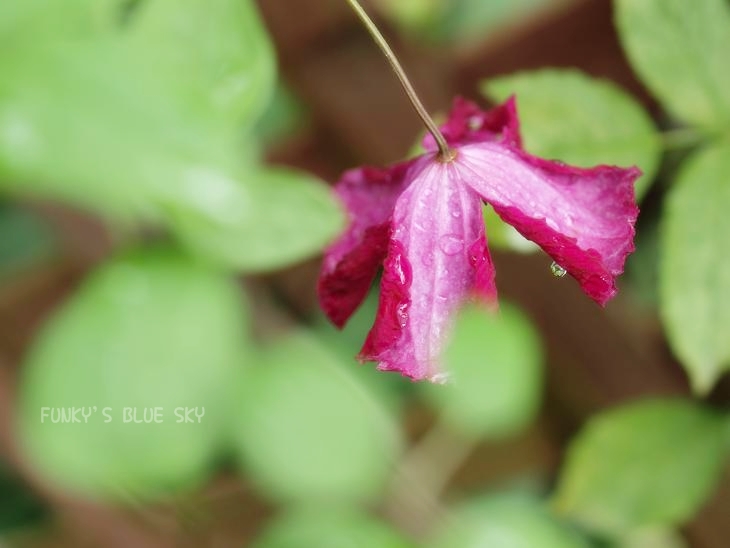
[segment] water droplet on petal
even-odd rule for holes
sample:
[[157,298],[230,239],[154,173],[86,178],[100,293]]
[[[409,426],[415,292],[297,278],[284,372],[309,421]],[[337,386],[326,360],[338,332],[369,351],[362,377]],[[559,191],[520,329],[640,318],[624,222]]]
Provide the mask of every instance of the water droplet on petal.
[[406,327],[408,319],[408,303],[402,303],[398,305],[396,310],[396,314],[399,324],[402,328]]
[[448,206],[452,216],[455,218],[458,218],[462,216],[462,210],[463,206],[460,197],[458,193],[453,193],[449,199]]
[[555,277],[560,278],[564,277],[567,274],[567,270],[556,262],[552,262],[551,267],[550,265],[551,271],[552,273]]
[[448,255],[454,255],[464,250],[464,242],[462,238],[456,235],[450,234],[442,236],[439,240],[439,246],[442,252]]
[[433,252],[425,252],[421,257],[421,261],[423,265],[427,267],[432,265],[434,261],[434,256]]

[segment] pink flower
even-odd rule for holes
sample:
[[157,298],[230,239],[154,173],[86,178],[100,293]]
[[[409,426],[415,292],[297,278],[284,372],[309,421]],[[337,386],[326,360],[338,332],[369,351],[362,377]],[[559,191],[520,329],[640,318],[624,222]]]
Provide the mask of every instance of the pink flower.
[[616,294],[615,278],[622,273],[626,256],[633,251],[634,224],[638,214],[633,186],[641,171],[607,166],[583,169],[535,157],[522,150],[515,99],[485,113],[470,102],[458,99],[442,132],[457,155],[453,162],[439,162],[434,141],[429,137],[423,142],[429,152],[413,160],[382,169],[366,167],[345,172],[335,189],[351,216],[350,228],[326,252],[318,286],[321,306],[332,322],[341,328],[363,300],[382,263],[383,269],[378,315],[358,357],[364,361],[377,361],[380,370],[394,370],[414,379],[440,380],[443,372],[438,360],[445,340],[448,336],[455,311],[468,299],[475,299],[496,307],[495,272],[487,246],[481,202],[489,203],[502,219],[538,245],[580,283],[584,292],[602,306]]

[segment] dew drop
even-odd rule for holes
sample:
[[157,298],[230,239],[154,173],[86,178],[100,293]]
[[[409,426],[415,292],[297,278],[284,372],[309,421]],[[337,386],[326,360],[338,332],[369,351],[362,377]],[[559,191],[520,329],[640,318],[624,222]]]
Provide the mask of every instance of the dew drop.
[[462,208],[463,206],[459,196],[456,192],[450,198],[448,204],[449,209],[453,217],[457,218],[462,216]]
[[402,303],[397,306],[396,313],[399,325],[403,328],[405,328],[407,324],[408,320],[408,303]]
[[567,273],[567,270],[556,262],[552,262],[551,266],[550,267],[552,273],[555,277],[560,278],[564,277]]
[[423,265],[427,267],[432,265],[434,261],[434,256],[433,252],[425,252],[421,257],[421,261]]
[[462,238],[456,235],[450,234],[446,234],[448,235],[441,236],[439,240],[439,246],[442,252],[448,255],[454,255],[460,252],[464,249],[464,242]]

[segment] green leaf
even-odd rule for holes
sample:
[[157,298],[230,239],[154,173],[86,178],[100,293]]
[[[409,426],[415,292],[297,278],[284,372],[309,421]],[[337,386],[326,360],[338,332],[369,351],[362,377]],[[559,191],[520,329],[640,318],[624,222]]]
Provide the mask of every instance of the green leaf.
[[730,6],[726,0],[703,0],[699,2],[689,2],[685,0],[616,0],[616,21],[623,46],[635,70],[668,111],[682,120],[708,128],[726,129],[730,123],[730,73],[727,56],[730,46]]
[[502,249],[520,253],[532,253],[540,250],[539,246],[524,237],[511,225],[503,221],[490,205],[484,203],[483,210],[486,230],[489,240],[490,248]]
[[[27,457],[46,478],[74,491],[105,498],[152,497],[191,486],[202,481],[225,436],[231,380],[245,357],[244,341],[246,325],[240,290],[234,281],[171,251],[152,249],[114,259],[92,274],[74,296],[53,316],[37,338],[25,364],[20,389],[20,435]],[[72,409],[85,408],[74,416],[81,422],[57,422],[62,410],[70,418]],[[137,420],[152,419],[156,407],[157,422],[138,423],[130,420],[135,409]],[[183,422],[186,408],[195,410],[186,416],[193,422]]]
[[338,501],[374,500],[379,495],[394,463],[400,444],[397,431],[381,405],[364,387],[356,382],[335,356],[330,353],[311,335],[301,331],[272,342],[265,352],[258,367],[250,368],[244,377],[244,385],[239,395],[238,421],[234,439],[240,459],[249,476],[269,498],[310,502],[319,500]]
[[89,37],[113,30],[117,23],[125,0],[65,0],[61,2],[54,0],[4,0],[0,5],[0,42],[5,48],[9,44],[20,41],[34,42],[55,40],[62,37],[71,38]]
[[133,51],[118,40],[64,41],[0,51],[0,68],[4,76],[0,81],[0,190],[61,200],[120,217],[141,216],[158,217],[161,203],[174,203],[178,196],[185,193],[188,180],[201,170],[214,171],[228,170],[239,162],[231,129],[213,119],[203,101],[179,86],[178,76],[148,60],[142,51]]
[[658,309],[659,297],[659,243],[662,230],[660,224],[656,218],[649,219],[645,218],[643,223],[634,240],[636,249],[627,262],[624,277],[624,288],[631,292],[631,296],[637,306],[644,307],[654,310]]
[[307,508],[289,509],[269,523],[262,534],[253,544],[252,548],[344,548],[412,548],[414,545],[405,539],[396,531],[386,524],[354,509],[325,507]]
[[289,89],[281,82],[275,89],[273,96],[267,108],[257,122],[254,131],[258,141],[268,145],[274,146],[295,136],[308,122],[309,114],[306,107],[296,94]]
[[724,423],[721,416],[691,401],[675,400],[645,400],[609,411],[592,419],[571,445],[558,485],[555,502],[560,511],[589,526],[611,534],[621,534],[636,529],[655,526],[675,526],[691,518],[711,493],[722,473],[726,450],[723,434]]
[[448,10],[445,0],[376,0],[377,7],[383,14],[404,30],[417,33],[427,30],[442,20],[444,15]]
[[184,75],[185,85],[197,87],[197,93],[208,98],[213,109],[223,118],[235,123],[253,124],[267,105],[274,88],[275,76],[275,60],[272,46],[253,0],[149,0],[142,5],[132,20],[132,34],[150,54],[174,71]]
[[539,337],[527,318],[516,308],[503,302],[497,315],[478,306],[470,306],[461,311],[455,326],[453,338],[444,352],[445,369],[450,372],[450,383],[445,386],[428,386],[427,394],[453,429],[471,437],[482,438],[498,438],[519,433],[534,420],[540,405],[543,379],[541,347]]
[[34,212],[18,206],[0,202],[0,234],[9,235],[0,241],[0,277],[41,264],[46,260],[51,259],[59,253],[56,237],[50,224]]
[[378,307],[379,295],[377,288],[372,288],[365,299],[349,319],[342,329],[335,327],[322,311],[318,311],[310,327],[312,331],[327,349],[336,354],[344,364],[350,364],[348,371],[356,380],[373,392],[392,414],[398,414],[403,407],[408,394],[412,394],[415,390],[416,384],[399,375],[384,374],[375,367],[361,364],[356,358],[357,351],[361,348],[373,324]]
[[440,3],[444,5],[444,13],[438,18],[434,20],[433,33],[438,37],[460,42],[482,41],[486,35],[501,27],[510,26],[511,22],[530,17],[530,13],[538,10],[542,7],[549,4],[551,0],[441,0]]
[[615,548],[688,548],[688,544],[679,532],[668,528],[657,527],[653,528],[642,529],[631,532],[614,544]]
[[497,78],[486,82],[482,86],[483,92],[495,101],[502,101],[516,93],[526,150],[534,154],[583,167],[610,164],[625,167],[636,165],[645,173],[637,183],[637,196],[642,196],[653,180],[661,158],[661,141],[651,119],[638,102],[612,82],[592,78],[576,70],[558,69],[546,69]]
[[207,208],[200,208],[192,195],[188,202],[190,209],[177,208],[169,212],[169,219],[174,231],[191,250],[215,263],[249,272],[279,268],[311,256],[322,250],[343,229],[345,221],[343,210],[328,187],[316,178],[305,173],[283,168],[272,168],[251,172],[242,184],[216,176],[210,177],[204,172],[200,173],[199,189],[201,194],[209,197]]
[[696,393],[705,393],[710,390],[720,375],[730,367],[730,305],[730,218],[727,213],[730,209],[730,140],[724,142],[697,152],[687,160],[678,173],[675,185],[670,189],[664,211],[662,238],[660,245],[660,310],[672,348],[688,372]]
[[588,548],[588,544],[575,532],[551,516],[538,501],[522,495],[507,494],[487,497],[469,503],[454,512],[453,518],[445,529],[438,532],[435,538],[425,544],[427,548]]
[[[0,186],[12,192],[57,199],[123,218],[140,217],[159,219],[160,211],[189,201],[191,193],[199,200],[201,171],[210,178],[224,178],[242,167],[238,133],[244,117],[252,123],[268,99],[274,75],[273,55],[265,33],[251,2],[187,2],[186,9],[161,1],[143,3],[144,10],[132,18],[132,31],[98,34],[82,29],[54,34],[39,41],[8,39],[9,48],[0,49],[0,68],[5,76],[0,83]],[[121,21],[124,4],[117,0],[75,0],[62,6],[83,21],[103,19]],[[17,11],[15,21],[41,23],[50,17],[42,0],[32,0],[29,7]],[[215,29],[201,34],[200,21]]]

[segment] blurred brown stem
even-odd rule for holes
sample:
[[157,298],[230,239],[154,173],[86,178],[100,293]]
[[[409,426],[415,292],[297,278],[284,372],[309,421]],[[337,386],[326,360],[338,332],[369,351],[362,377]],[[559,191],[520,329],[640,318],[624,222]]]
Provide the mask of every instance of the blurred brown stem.
[[386,502],[386,512],[399,527],[418,538],[435,526],[449,520],[449,514],[442,504],[440,498],[444,490],[453,476],[473,450],[473,443],[453,433],[443,420],[439,420],[406,454],[400,463]]

